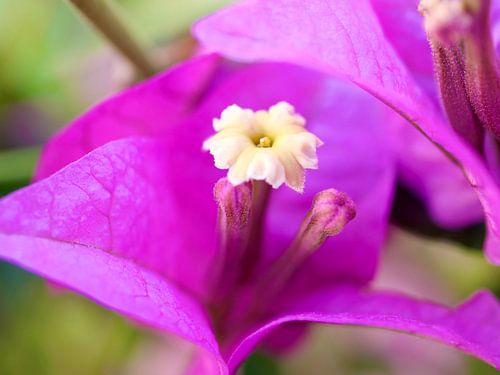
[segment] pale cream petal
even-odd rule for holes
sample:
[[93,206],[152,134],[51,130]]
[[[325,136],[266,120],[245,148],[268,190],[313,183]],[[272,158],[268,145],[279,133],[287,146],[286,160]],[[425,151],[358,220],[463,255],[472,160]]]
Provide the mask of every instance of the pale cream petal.
[[214,119],[213,124],[214,130],[218,132],[225,129],[232,127],[238,128],[244,131],[252,130],[255,126],[255,116],[253,111],[249,109],[244,109],[235,104],[226,108],[221,114],[220,119]]
[[321,140],[311,133],[307,132],[300,132],[302,133],[289,134],[278,137],[275,142],[275,148],[286,150],[292,153],[302,168],[311,169],[317,169],[318,165],[317,150],[323,143]]
[[254,148],[256,147],[253,144],[247,137],[243,136],[237,136],[233,137],[214,140],[210,143],[210,152],[214,157],[214,162],[216,167],[220,169],[228,169],[235,163],[238,158],[244,151],[247,147]]
[[305,124],[305,119],[301,116],[295,113],[295,108],[290,104],[286,102],[282,101],[270,107],[268,112],[269,116],[271,122],[280,125],[289,125],[291,124],[303,127]]
[[273,188],[277,188],[283,184],[286,180],[284,167],[272,148],[261,149],[256,152],[248,166],[247,173],[247,180],[263,180],[270,184]]
[[229,169],[228,174],[228,179],[230,183],[236,186],[246,181],[248,181],[247,177],[247,173],[248,167],[255,154],[260,150],[256,147],[249,147],[242,152],[233,166]]
[[302,193],[304,189],[305,179],[305,171],[298,162],[292,153],[287,151],[282,151],[277,154],[283,166],[285,171],[286,181],[286,185],[298,192]]

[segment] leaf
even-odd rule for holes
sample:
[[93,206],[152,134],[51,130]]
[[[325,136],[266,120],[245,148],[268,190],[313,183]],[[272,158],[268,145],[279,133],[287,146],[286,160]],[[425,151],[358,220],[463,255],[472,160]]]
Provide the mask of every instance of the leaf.
[[278,375],[282,373],[280,370],[276,360],[272,358],[272,357],[261,352],[256,352],[247,359],[243,367],[245,375],[257,375],[261,374],[272,375]]
[[34,169],[40,152],[40,148],[36,147],[34,148],[30,148],[16,149],[0,152],[0,196],[7,194],[25,185],[29,184]]

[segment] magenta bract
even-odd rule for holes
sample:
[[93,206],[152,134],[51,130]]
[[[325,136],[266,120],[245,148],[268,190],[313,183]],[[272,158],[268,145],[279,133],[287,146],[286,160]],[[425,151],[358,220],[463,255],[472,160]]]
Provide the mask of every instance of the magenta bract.
[[[366,289],[375,272],[388,221],[388,213],[394,188],[397,154],[394,144],[401,119],[370,96],[349,85],[320,73],[281,63],[235,66],[210,55],[196,58],[103,102],[73,122],[51,140],[44,150],[37,173],[37,182],[0,200],[0,257],[85,295],[102,305],[159,330],[176,334],[198,345],[206,353],[195,366],[203,366],[203,373],[224,374],[233,373],[242,361],[269,332],[292,320],[383,327],[427,336],[458,347],[499,367],[500,346],[494,333],[500,328],[500,306],[488,292],[481,292],[456,309]],[[260,271],[290,245],[316,194],[327,189],[333,201],[319,202],[323,206],[339,205],[350,223],[335,237],[327,239],[323,246],[299,266],[280,293],[259,306],[260,314],[252,320],[245,310],[248,295],[235,283],[226,284],[223,292],[234,296],[231,308],[236,315],[227,335],[216,329],[217,302],[221,292],[210,282],[221,255],[217,235],[217,205],[213,198],[213,187],[224,174],[214,168],[212,158],[201,150],[202,142],[211,134],[211,120],[230,104],[256,109],[266,108],[282,99],[290,103],[308,120],[308,128],[326,143],[319,151],[320,168],[308,174],[304,195],[284,188],[271,193],[263,235],[262,256],[255,268],[254,280],[259,280]],[[459,178],[447,160],[423,144],[422,150],[430,152],[428,162],[442,172],[424,183],[423,192],[449,172],[450,178]],[[449,188],[466,197],[470,192],[463,183]],[[416,132],[408,132],[408,144],[420,144]],[[438,211],[449,203],[433,198]],[[311,239],[305,237],[305,246],[298,249],[310,249]],[[336,194],[332,187],[346,193]]]

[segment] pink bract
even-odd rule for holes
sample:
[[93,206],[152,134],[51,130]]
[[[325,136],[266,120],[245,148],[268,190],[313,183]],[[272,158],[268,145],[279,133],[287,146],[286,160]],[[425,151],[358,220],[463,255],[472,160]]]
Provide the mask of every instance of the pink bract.
[[[195,366],[206,374],[232,374],[241,362],[268,333],[288,322],[301,321],[381,327],[431,337],[470,353],[496,366],[500,366],[500,343],[494,333],[500,329],[500,306],[489,292],[480,292],[459,307],[451,308],[404,296],[369,290],[368,284],[376,271],[380,248],[384,239],[395,181],[397,158],[393,142],[398,139],[389,129],[398,125],[400,119],[370,96],[349,85],[320,73],[281,63],[234,66],[209,55],[195,58],[99,104],[69,125],[51,140],[44,150],[37,173],[37,182],[0,200],[0,257],[89,297],[104,306],[161,331],[174,333],[198,345],[206,353]],[[265,228],[264,262],[271,260],[288,245],[317,192],[333,187],[346,192],[357,205],[357,216],[340,235],[327,241],[300,269],[295,279],[280,296],[266,306],[266,316],[232,328],[233,339],[229,345],[216,333],[208,306],[217,295],[207,287],[218,252],[215,235],[217,210],[212,194],[212,187],[223,174],[213,167],[211,156],[201,151],[201,143],[211,132],[211,120],[231,103],[255,109],[265,108],[281,100],[291,102],[308,121],[308,127],[326,143],[320,150],[320,168],[308,174],[305,193],[300,195],[285,189],[273,191]],[[442,171],[458,178],[446,159],[431,155]],[[244,302],[235,289],[235,308]],[[440,202],[435,210],[448,204]],[[425,181],[425,190],[433,184]],[[410,140],[417,134],[407,133]]]

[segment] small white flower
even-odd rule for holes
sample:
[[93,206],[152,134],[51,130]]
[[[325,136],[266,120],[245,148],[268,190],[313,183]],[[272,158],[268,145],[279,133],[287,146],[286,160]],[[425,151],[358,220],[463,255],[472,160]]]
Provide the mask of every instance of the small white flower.
[[244,109],[236,105],[229,106],[222,113],[220,119],[214,119],[213,127],[217,134],[204,141],[203,148],[213,154],[215,166],[220,169],[228,169],[228,179],[231,184],[236,185],[252,180],[264,180],[275,189],[284,184],[299,192],[303,192],[305,177],[305,169],[317,169],[318,163],[316,149],[323,144],[320,139],[305,129],[305,119],[296,113],[293,106],[286,102],[280,102],[270,107],[268,111],[262,110],[255,112],[249,109]]

